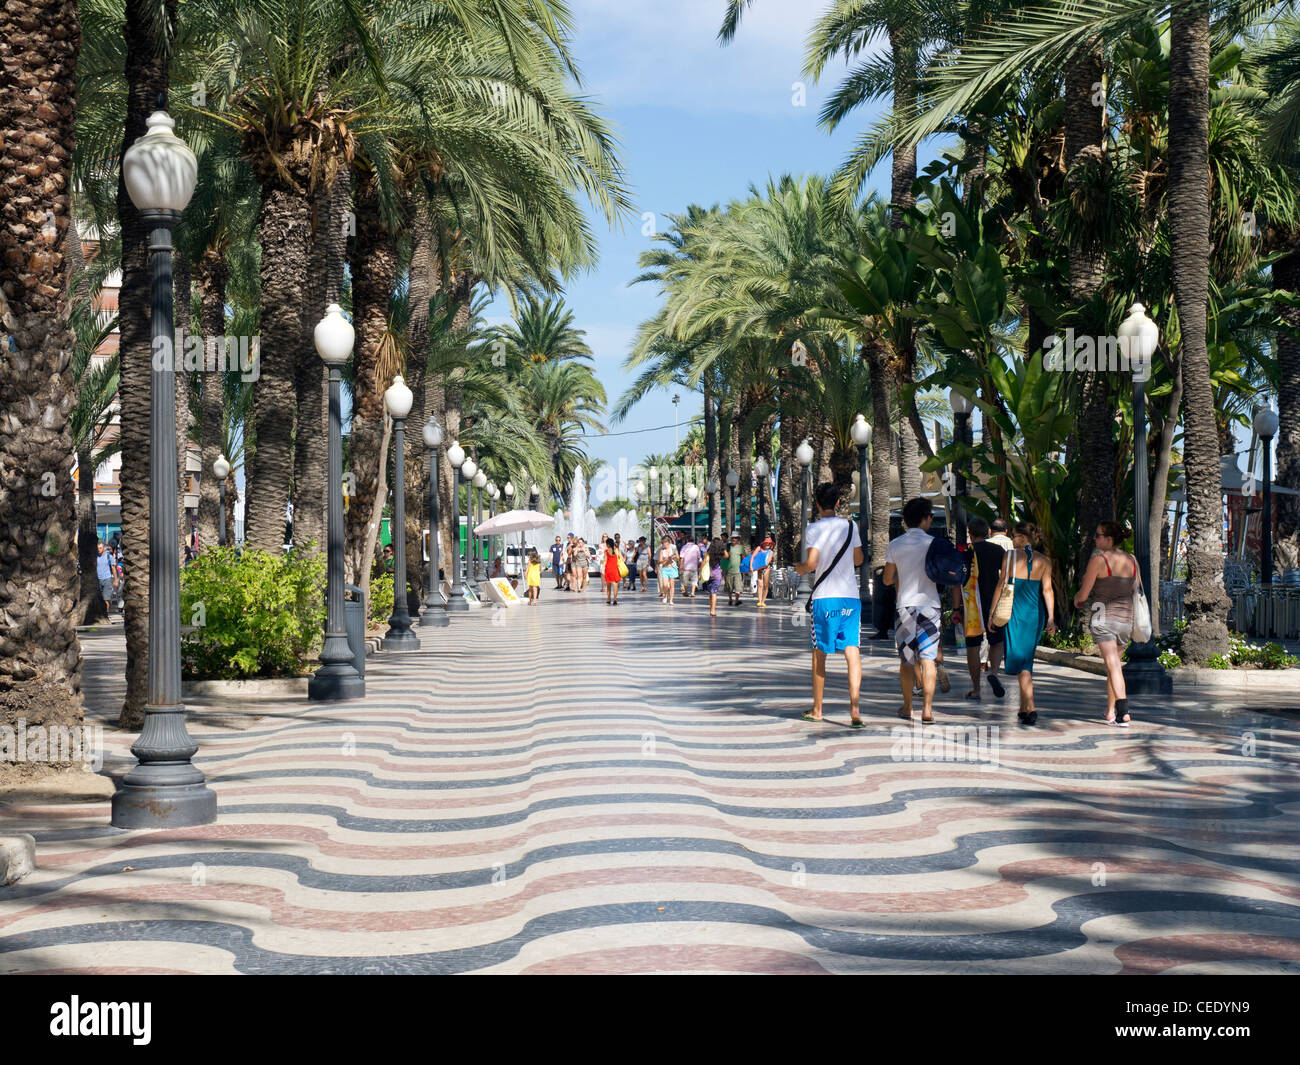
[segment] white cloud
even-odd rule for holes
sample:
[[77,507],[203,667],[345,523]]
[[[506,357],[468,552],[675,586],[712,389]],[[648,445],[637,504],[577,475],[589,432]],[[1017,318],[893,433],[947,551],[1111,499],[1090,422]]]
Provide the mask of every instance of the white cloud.
[[722,0],[576,0],[571,4],[578,26],[576,51],[587,89],[609,105],[673,107],[696,113],[734,112],[779,117],[804,118],[837,79],[833,68],[819,87],[807,85],[807,109],[793,106],[794,83],[802,81],[803,52],[808,30],[822,8],[821,1],[758,0],[746,13],[735,39],[725,47],[716,40],[725,8]]

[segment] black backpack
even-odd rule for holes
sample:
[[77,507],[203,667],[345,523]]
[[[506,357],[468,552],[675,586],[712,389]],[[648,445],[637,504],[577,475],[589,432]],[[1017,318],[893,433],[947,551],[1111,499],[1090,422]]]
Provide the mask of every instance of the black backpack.
[[967,583],[970,573],[970,564],[946,537],[934,536],[925,557],[925,571],[927,578],[940,587],[951,586],[961,587]]

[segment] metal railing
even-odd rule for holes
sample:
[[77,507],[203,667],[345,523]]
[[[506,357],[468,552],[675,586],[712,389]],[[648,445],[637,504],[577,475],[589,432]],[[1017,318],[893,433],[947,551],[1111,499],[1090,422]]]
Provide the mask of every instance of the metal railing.
[[[1269,585],[1243,581],[1237,572],[1225,572],[1225,590],[1232,601],[1227,624],[1235,631],[1263,638],[1284,639],[1300,639],[1300,570],[1287,570],[1280,581]],[[1162,581],[1160,585],[1160,625],[1166,633],[1176,621],[1185,619],[1184,599],[1186,583]]]

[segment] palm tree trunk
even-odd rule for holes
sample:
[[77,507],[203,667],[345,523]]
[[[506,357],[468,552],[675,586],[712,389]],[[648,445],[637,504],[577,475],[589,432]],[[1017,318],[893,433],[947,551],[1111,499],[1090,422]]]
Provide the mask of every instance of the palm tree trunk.
[[1197,663],[1228,650],[1221,533],[1222,505],[1218,440],[1206,337],[1210,235],[1210,195],[1208,157],[1209,29],[1208,4],[1202,0],[1171,14],[1168,210],[1171,248],[1170,273],[1181,327],[1184,394],[1184,451],[1188,504],[1188,548],[1189,576],[1185,597],[1188,625],[1183,644],[1187,659]]
[[313,197],[313,223],[307,282],[307,323],[295,370],[298,399],[298,421],[294,443],[294,511],[293,530],[295,549],[311,543],[320,551],[325,546],[325,512],[327,503],[328,413],[326,403],[328,373],[314,346],[313,328],[331,301],[327,298],[332,252],[344,227],[344,217],[336,213],[337,197],[333,188],[318,184]]
[[[1087,459],[1082,464],[1082,485],[1079,506],[1079,525],[1082,541],[1079,559],[1080,573],[1093,553],[1095,528],[1099,522],[1115,518],[1116,450],[1114,440],[1114,405],[1111,398],[1110,374],[1097,373],[1084,376],[1082,408],[1077,428],[1078,443]],[[1104,111],[1098,94],[1103,83],[1102,55],[1099,43],[1075,59],[1066,70],[1065,103],[1066,164],[1075,172],[1072,176],[1079,180],[1084,168],[1102,156]],[[1106,258],[1099,248],[1075,247],[1069,249],[1070,293],[1072,306],[1086,306],[1101,288]]]
[[[720,464],[717,414],[710,369],[704,376],[702,383],[704,414],[704,426],[706,469],[706,485],[716,477]],[[715,505],[709,527],[709,537],[719,536],[721,526],[717,508]]]
[[396,250],[392,233],[381,217],[377,186],[373,178],[367,176],[354,183],[356,226],[355,254],[353,264],[353,301],[356,342],[354,361],[352,429],[350,440],[350,461],[357,488],[347,515],[346,541],[351,573],[364,578],[368,572],[371,558],[362,554],[374,501],[381,490],[378,475],[384,413],[382,393],[388,383],[376,380],[378,354],[387,326],[397,267]]
[[783,566],[792,565],[798,556],[797,547],[802,528],[801,501],[801,483],[802,470],[794,454],[803,437],[802,433],[807,423],[794,408],[797,402],[789,387],[783,390],[779,432],[780,461],[777,482],[778,503],[777,540],[777,556]]
[[[1278,410],[1280,427],[1276,440],[1277,468],[1275,476],[1277,483],[1294,490],[1300,490],[1300,342],[1292,332],[1280,331],[1276,338],[1279,375]],[[1300,497],[1277,494],[1272,499],[1278,515],[1277,550],[1287,568],[1300,566]],[[1274,289],[1300,295],[1300,245],[1272,264],[1272,276]],[[1284,306],[1279,309],[1279,314],[1291,329],[1300,331],[1300,309]]]
[[735,470],[740,478],[736,491],[736,510],[743,544],[747,546],[750,537],[756,530],[753,499],[753,457],[755,430],[745,428],[752,414],[754,405],[751,398],[743,397],[739,406],[737,420],[739,428]]
[[[200,375],[200,437],[201,459],[198,531],[200,544],[206,546],[217,544],[219,532],[220,491],[212,466],[223,449],[223,401],[222,372],[209,363]],[[219,359],[224,351],[226,266],[224,257],[218,248],[207,248],[199,263],[199,276],[201,328],[205,341],[205,362],[215,356]],[[233,532],[233,526],[227,525],[228,535]]]
[[6,621],[0,637],[0,694],[30,684],[31,696],[66,707],[69,722],[81,719],[81,658],[76,633],[78,594],[76,524],[71,475],[73,445],[68,419],[75,402],[67,372],[75,339],[68,324],[70,268],[66,247],[70,225],[71,152],[76,108],[76,70],[80,40],[76,4],[65,0],[35,0],[0,6],[0,40],[13,90],[6,91],[0,119],[0,171],[6,175],[3,229],[0,233],[0,426],[0,614]]
[[[119,293],[121,488],[121,509],[124,585],[123,592],[126,647],[126,695],[117,726],[132,731],[142,727],[148,692],[149,527],[151,352],[151,279],[144,227],[119,175],[117,210],[122,242],[122,284]],[[169,83],[166,43],[155,34],[154,5],[147,0],[125,0],[125,77],[127,95],[122,154],[144,132],[146,118],[155,109],[158,96],[167,92]],[[167,0],[167,25],[175,26],[176,0]]]
[[[411,260],[408,271],[408,359],[406,379],[414,397],[406,434],[405,472],[407,575],[417,596],[427,577],[427,565],[423,559],[422,534],[427,518],[429,455],[422,438],[422,428],[430,412],[428,405],[427,373],[429,349],[429,317],[431,248],[432,230],[428,213],[424,205],[411,199],[407,204],[407,216],[410,220]],[[412,616],[418,615],[418,597]]]
[[174,291],[174,330],[177,367],[175,374],[174,403],[175,426],[177,442],[178,478],[177,509],[178,535],[182,547],[180,557],[184,560],[184,545],[190,543],[191,523],[185,503],[188,486],[188,456],[191,414],[190,407],[191,373],[184,368],[185,344],[191,327],[191,266],[185,255],[178,250],[174,257],[173,279]]
[[[1149,563],[1152,583],[1158,593],[1148,595],[1153,633],[1161,633],[1158,595],[1162,556],[1162,536],[1166,526],[1166,505],[1174,439],[1183,392],[1181,364],[1176,363],[1173,369],[1173,385],[1168,401],[1168,416],[1162,421],[1156,452],[1156,463],[1150,489],[1149,512],[1146,517],[1148,524]],[[1137,515],[1138,520],[1142,520],[1143,515]]]
[[[901,502],[905,502],[920,495],[922,491],[922,477],[919,469],[921,450],[915,427],[905,413],[900,413],[897,437],[898,447],[898,464]],[[900,385],[894,394],[901,412],[903,406],[902,389]]]
[[315,323],[308,321],[305,305],[305,276],[311,241],[310,202],[306,195],[284,184],[264,185],[258,223],[262,251],[260,270],[262,312],[260,370],[253,401],[253,418],[256,447],[246,464],[246,547],[279,554],[284,542],[286,504],[291,498],[294,457],[294,417],[297,406],[296,365],[301,348]]
[[885,353],[876,343],[868,342],[864,348],[864,356],[867,360],[871,374],[873,411],[873,429],[870,460],[871,472],[871,510],[870,521],[871,551],[870,565],[873,570],[884,565],[890,530],[890,474],[895,445],[889,383]]

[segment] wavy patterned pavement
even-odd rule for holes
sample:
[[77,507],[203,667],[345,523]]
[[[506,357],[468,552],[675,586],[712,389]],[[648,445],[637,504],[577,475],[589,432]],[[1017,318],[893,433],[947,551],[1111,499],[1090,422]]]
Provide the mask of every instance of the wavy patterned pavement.
[[[424,651],[372,658],[366,699],[343,704],[276,703],[243,732],[194,721],[200,763],[220,798],[219,823],[198,830],[126,833],[108,827],[108,804],[0,804],[4,826],[38,836],[38,872],[0,894],[0,972],[1018,972],[1300,972],[1300,730],[1286,713],[1169,700],[1139,709],[1133,729],[1109,729],[1096,720],[1105,693],[1100,678],[1040,665],[1040,727],[1019,728],[1012,703],[961,704],[962,677],[939,703],[940,722],[971,729],[913,734],[892,715],[899,702],[892,647],[875,643],[865,662],[865,731],[847,730],[842,661],[832,672],[827,723],[807,725],[807,631],[786,611],[726,610],[711,622],[702,600],[662,608],[653,593],[626,595],[618,607],[547,590],[539,607],[455,617],[451,629],[421,631]],[[110,732],[110,771],[124,771],[131,737]]]

